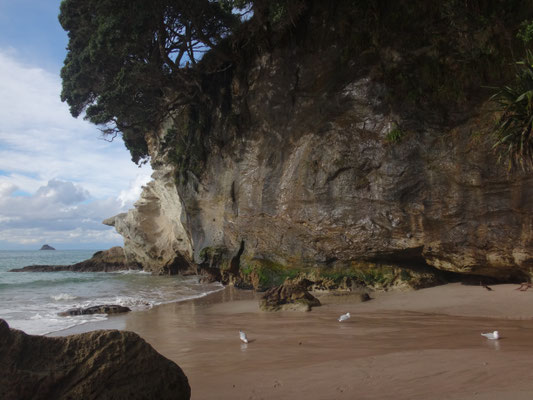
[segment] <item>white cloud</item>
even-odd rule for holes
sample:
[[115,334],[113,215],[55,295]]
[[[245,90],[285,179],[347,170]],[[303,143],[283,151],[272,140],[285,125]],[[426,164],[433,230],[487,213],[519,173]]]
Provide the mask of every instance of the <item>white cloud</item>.
[[89,200],[89,193],[81,187],[70,182],[52,180],[45,186],[40,187],[32,196],[14,196],[13,192],[1,193],[0,198],[0,216],[4,221],[2,228],[23,228],[32,229],[36,228],[53,230],[58,229],[72,229],[82,226],[93,225],[97,228],[108,213],[112,215],[123,211],[120,200],[110,198]]
[[91,241],[99,242],[112,241],[115,245],[119,237],[112,229],[101,224],[102,220],[128,208],[137,200],[141,186],[147,182],[151,173],[149,165],[139,169],[132,161],[120,137],[112,143],[102,140],[100,131],[88,122],[71,118],[67,105],[60,101],[61,83],[59,77],[39,68],[21,63],[16,58],[16,52],[0,50],[0,150],[0,241],[19,244],[47,242],[76,243]]
[[145,170],[145,173],[137,175],[135,179],[130,182],[129,186],[126,190],[122,190],[119,195],[118,199],[121,203],[121,207],[127,207],[128,204],[133,204],[137,200],[138,200],[142,191],[142,187],[148,183],[151,179],[151,171]]
[[47,200],[52,200],[59,203],[66,204],[73,204],[81,202],[89,198],[89,192],[80,187],[75,185],[71,182],[64,182],[56,180],[49,181],[47,186],[39,188],[35,194],[35,198],[44,198]]
[[16,192],[17,187],[9,183],[4,182],[0,182],[0,198],[2,197],[11,195],[15,190]]
[[102,220],[108,217],[125,211],[132,206],[131,202],[124,202],[118,198],[90,199],[88,191],[70,182],[51,180],[48,184],[37,189],[34,194],[27,196],[14,196],[14,188],[0,185],[0,241],[15,244],[60,243],[88,243],[93,242],[104,243],[109,242],[109,246],[123,243],[120,237],[112,228],[102,224]]
[[0,141],[0,171],[4,171],[0,178],[0,182],[13,184],[25,191],[32,192],[53,178],[80,183],[95,197],[116,196],[122,190],[127,190],[130,181],[135,179],[138,174],[144,176],[148,174],[138,169],[131,161],[129,154],[120,138],[116,138],[112,144],[102,139],[100,131],[96,127],[81,119],[73,119],[68,110],[68,106],[60,101],[61,82],[60,78],[42,69],[25,65],[19,62],[11,55],[0,50]]

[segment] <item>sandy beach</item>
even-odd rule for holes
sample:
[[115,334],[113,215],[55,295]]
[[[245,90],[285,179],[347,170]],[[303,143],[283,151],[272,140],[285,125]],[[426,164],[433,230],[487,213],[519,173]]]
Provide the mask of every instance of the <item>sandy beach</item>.
[[[123,329],[137,332],[159,352],[174,361],[185,371],[192,388],[192,399],[420,399],[533,399],[533,290],[516,291],[517,285],[494,285],[491,292],[480,286],[470,286],[457,283],[410,292],[373,293],[371,301],[360,303],[354,295],[327,295],[319,297],[323,305],[308,313],[290,312],[268,313],[258,310],[258,299],[261,294],[229,288],[197,300],[159,306],[150,310],[113,317],[99,324],[85,325],[55,334],[62,335],[97,329]],[[502,338],[497,341],[486,340],[480,333],[498,330]],[[238,333],[239,329],[246,331],[250,340],[249,344],[240,343]],[[353,316],[340,324],[336,318],[348,311]]]

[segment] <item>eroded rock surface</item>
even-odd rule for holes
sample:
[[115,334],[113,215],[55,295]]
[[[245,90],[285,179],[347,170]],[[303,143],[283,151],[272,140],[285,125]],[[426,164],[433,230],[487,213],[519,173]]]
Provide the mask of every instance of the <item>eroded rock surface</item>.
[[105,220],[104,224],[114,226],[118,233],[124,237],[124,249],[127,261],[141,264],[146,270],[162,274],[174,273],[190,269],[193,251],[190,237],[185,227],[186,223],[186,217],[176,187],[172,168],[163,167],[154,172],[152,181],[144,187],[141,197],[135,204],[135,208],[130,211]]
[[301,285],[289,284],[286,284],[268,289],[263,296],[260,302],[260,308],[265,311],[310,311],[314,307],[321,305],[320,301],[312,295]]
[[118,305],[99,305],[83,308],[73,308],[68,310],[64,312],[59,313],[58,315],[63,316],[90,315],[91,314],[112,314],[123,313],[131,311],[130,308]]
[[[377,101],[372,93],[379,90],[371,80],[364,78],[347,85],[346,89],[333,94],[346,107],[325,118],[328,122],[320,127],[304,120],[316,107],[305,103],[298,105],[303,109],[289,116],[291,123],[278,135],[261,136],[265,128],[250,129],[248,138],[228,154],[211,154],[197,191],[188,186],[176,189],[172,173],[157,173],[134,210],[114,218],[114,225],[125,238],[125,247],[129,258],[152,270],[166,271],[193,259],[200,263],[199,253],[202,249],[222,246],[230,249],[228,257],[234,257],[243,240],[246,246],[240,261],[251,260],[257,256],[296,266],[349,266],[360,261],[404,265],[424,265],[461,274],[474,274],[504,279],[526,279],[533,264],[533,203],[529,201],[533,194],[533,177],[519,171],[511,173],[495,162],[489,144],[482,141],[473,144],[470,132],[480,121],[472,119],[453,129],[428,128],[411,134],[400,143],[388,144],[385,137],[395,116],[377,113],[371,105]],[[261,114],[257,109],[258,126],[272,124],[273,115]],[[281,72],[279,66],[266,64],[266,68],[275,76]],[[186,230],[181,220],[188,221]],[[258,97],[262,89],[255,88]]]
[[[363,262],[409,267],[423,267],[467,275],[472,274],[506,280],[530,279],[533,263],[533,175],[520,171],[508,171],[507,166],[497,163],[488,134],[493,126],[493,114],[482,100],[471,101],[455,114],[420,109],[408,113],[392,106],[393,88],[380,78],[382,64],[411,71],[417,57],[424,62],[432,59],[432,46],[421,46],[404,55],[402,47],[380,49],[390,60],[380,63],[355,56],[342,62],[338,58],[346,43],[321,41],[333,32],[318,16],[303,23],[301,35],[258,56],[239,76],[235,75],[226,93],[231,99],[231,117],[242,123],[233,129],[221,119],[222,111],[210,115],[210,131],[197,133],[208,136],[205,160],[196,174],[189,170],[176,186],[178,170],[187,166],[174,166],[167,154],[176,150],[165,148],[168,127],[147,135],[155,178],[145,189],[135,209],[109,221],[124,237],[127,256],[151,270],[174,271],[191,261],[202,262],[200,255],[204,248],[228,248],[226,267],[235,259],[243,271],[254,260],[269,260],[290,268],[352,268]],[[185,130],[175,126],[180,140],[186,137]]]
[[188,400],[190,396],[190,389],[187,378],[179,366],[157,353],[154,349],[135,333],[118,331],[96,331],[78,335],[52,338],[28,335],[21,331],[10,329],[6,321],[0,320],[0,398],[4,400],[95,399],[165,399]]

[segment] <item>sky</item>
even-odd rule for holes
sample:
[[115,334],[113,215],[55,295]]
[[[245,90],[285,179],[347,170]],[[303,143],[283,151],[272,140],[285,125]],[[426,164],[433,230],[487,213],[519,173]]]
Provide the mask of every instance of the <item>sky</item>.
[[61,81],[59,75],[66,53],[68,38],[58,22],[60,0],[0,0],[0,250],[36,250],[46,243],[58,249],[103,249],[123,244],[122,238],[112,228],[101,224],[104,219],[128,210],[138,198],[143,184],[148,183],[152,171],[147,164],[141,168],[134,164],[122,140],[118,137],[112,142],[105,141],[97,127],[83,120],[73,118],[68,111],[68,106],[60,101]]

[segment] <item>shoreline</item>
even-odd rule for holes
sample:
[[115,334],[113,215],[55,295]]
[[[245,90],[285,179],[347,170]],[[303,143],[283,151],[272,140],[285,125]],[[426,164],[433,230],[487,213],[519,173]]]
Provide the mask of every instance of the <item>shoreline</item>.
[[[524,399],[533,397],[533,374],[530,367],[533,356],[533,290],[522,292],[514,290],[518,285],[494,285],[491,292],[479,286],[450,284],[411,292],[372,293],[372,301],[360,303],[351,295],[320,295],[322,305],[307,313],[293,312],[262,313],[258,306],[259,293],[238,290],[230,287],[197,299],[157,306],[149,310],[114,316],[103,322],[75,327],[47,336],[60,336],[97,329],[122,329],[136,332],[164,356],[174,361],[185,371],[192,388],[192,399],[384,399],[498,399],[503,398]],[[499,329],[502,340],[490,342],[479,334]],[[246,331],[250,340],[248,345],[241,343],[238,336],[239,329]],[[349,311],[353,317],[342,323],[337,322],[338,315]]]

